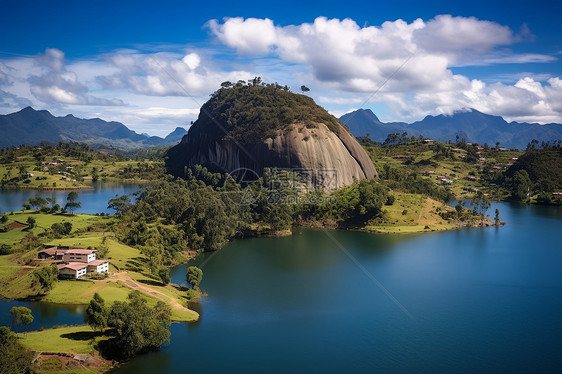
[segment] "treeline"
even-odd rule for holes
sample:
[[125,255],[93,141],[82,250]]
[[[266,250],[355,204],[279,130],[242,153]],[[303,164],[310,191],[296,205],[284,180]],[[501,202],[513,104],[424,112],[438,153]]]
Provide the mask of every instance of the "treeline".
[[116,209],[121,217],[113,229],[120,240],[129,245],[138,247],[149,259],[148,268],[155,277],[162,268],[182,259],[182,252],[188,248],[198,252],[217,250],[233,238],[248,235],[256,226],[275,231],[285,230],[295,223],[305,221],[331,221],[345,226],[354,225],[360,226],[373,219],[382,219],[383,204],[393,204],[389,187],[372,180],[363,180],[327,196],[319,191],[305,194],[294,186],[295,176],[285,171],[266,170],[263,176],[253,182],[243,186],[238,184],[228,175],[210,172],[205,168],[198,166],[187,170],[187,180],[169,178],[145,187],[135,203],[131,204],[126,197],[110,200],[110,206]]
[[552,194],[556,192],[562,192],[562,148],[559,143],[553,144],[543,144],[541,148],[531,146],[505,173],[495,181],[510,192],[511,199],[518,201],[526,201],[532,196],[537,195],[536,202],[540,204],[553,204],[558,205],[562,204],[562,196]]
[[126,244],[138,247],[149,260],[148,266],[152,274],[157,274],[160,269],[182,259],[182,252],[188,249],[200,252],[217,250],[240,231],[248,221],[247,210],[236,204],[223,193],[199,180],[168,179],[145,187],[135,204],[130,205],[125,202],[111,201],[117,209],[121,217],[120,221],[114,228],[117,237]]
[[87,144],[78,142],[61,142],[56,145],[42,144],[39,146],[29,146],[23,145],[19,147],[4,148],[0,150],[0,163],[8,163],[17,161],[19,157],[32,156],[37,162],[54,161],[61,157],[71,158],[88,163],[94,160],[98,160],[106,162],[110,162],[125,161],[126,159],[123,155],[112,153],[103,153],[92,150]]

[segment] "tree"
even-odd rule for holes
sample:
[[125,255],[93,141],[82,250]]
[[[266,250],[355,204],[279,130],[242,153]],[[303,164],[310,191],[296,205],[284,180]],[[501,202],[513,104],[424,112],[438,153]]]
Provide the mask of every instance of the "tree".
[[103,298],[96,292],[90,302],[86,312],[84,320],[94,330],[104,331],[102,330],[107,327],[109,310],[105,306],[105,302]]
[[146,300],[139,291],[132,291],[128,297],[128,301],[124,302],[118,301],[114,302],[110,310],[107,322],[109,327],[115,328],[116,337],[114,341],[118,352],[126,358],[131,357],[141,352],[157,349],[164,343],[169,341],[170,334],[169,327],[171,323],[171,308],[162,301],[158,301],[155,307],[149,307]]
[[7,326],[0,326],[0,373],[7,374],[18,374],[26,372],[31,364],[33,357],[33,355],[31,351],[23,346],[19,341],[17,335],[11,331]]
[[39,196],[35,196],[28,199],[27,202],[28,203],[30,207],[34,207],[37,211],[38,210],[42,209],[48,206],[48,200],[44,198]]
[[32,323],[34,319],[34,318],[30,309],[25,307],[12,307],[10,311],[10,312],[12,319],[14,328],[20,324],[28,325]]
[[268,204],[266,209],[266,213],[263,219],[265,223],[269,224],[272,230],[280,231],[285,230],[290,228],[292,223],[292,216],[291,212],[292,210],[291,206],[287,205],[275,204]]
[[57,279],[59,272],[57,266],[54,264],[50,266],[43,267],[33,272],[33,284],[39,284],[40,288],[40,292],[47,292],[52,289],[54,283]]
[[304,93],[311,91],[310,90],[307,86],[303,85],[301,85],[301,91]]
[[187,281],[191,286],[194,289],[198,289],[200,283],[202,279],[203,274],[202,270],[195,266],[191,266],[187,268],[186,276],[187,280]]
[[124,195],[113,199],[108,200],[108,209],[113,209],[115,210],[117,215],[121,215],[125,213],[131,207],[131,203],[128,196]]
[[28,217],[26,223],[28,224],[28,228],[31,229],[33,229],[35,227],[36,223],[36,219],[33,217]]
[[72,224],[69,222],[65,222],[63,223],[55,223],[51,225],[51,228],[55,234],[60,236],[67,235],[71,232],[72,228]]
[[511,184],[511,194],[513,198],[519,201],[526,200],[530,193],[532,186],[532,182],[530,179],[529,175],[526,170],[522,169],[516,172],[513,177]]
[[158,271],[158,276],[162,282],[162,283],[166,284],[170,283],[170,272],[168,268],[160,268]]
[[68,194],[67,199],[67,203],[65,206],[65,210],[70,210],[71,213],[73,213],[75,208],[79,208],[81,207],[81,203],[77,201],[78,195],[77,191],[72,191]]
[[498,209],[495,209],[495,217],[494,221],[496,225],[500,224],[500,213]]

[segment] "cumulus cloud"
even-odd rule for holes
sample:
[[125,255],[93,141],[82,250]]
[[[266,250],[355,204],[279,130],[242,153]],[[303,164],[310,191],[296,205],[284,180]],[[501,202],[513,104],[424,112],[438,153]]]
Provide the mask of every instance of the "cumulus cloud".
[[47,48],[44,54],[40,54],[35,60],[37,64],[43,72],[41,75],[32,75],[27,79],[30,85],[30,91],[34,97],[45,103],[83,105],[98,105],[102,106],[125,105],[120,99],[108,99],[96,97],[89,94],[89,89],[79,81],[77,75],[73,72],[66,69],[64,62],[64,53],[56,48]]
[[[514,119],[525,119],[533,115],[539,121],[562,120],[558,98],[561,92],[560,81],[552,79],[545,83],[524,76],[514,85],[498,83],[488,84],[453,72],[453,68],[508,63],[544,63],[556,61],[555,56],[530,53],[515,54],[507,48],[514,43],[532,40],[533,35],[525,24],[517,35],[509,27],[472,17],[454,17],[450,15],[440,15],[428,21],[417,19],[410,23],[400,20],[385,22],[379,26],[361,27],[351,19],[342,20],[319,17],[312,22],[298,25],[278,26],[268,19],[225,18],[222,23],[214,20],[207,23],[211,32],[219,41],[243,55],[274,56],[283,61],[294,64],[300,64],[308,69],[316,87],[329,87],[338,92],[369,96],[375,92],[374,101],[385,103],[401,119],[417,119],[429,113],[449,113],[460,108],[469,107]],[[321,102],[343,104],[345,100],[331,99],[322,94]]]
[[167,53],[159,53],[145,54],[141,53],[119,54],[112,54],[107,57],[108,62],[118,71],[111,75],[100,76],[96,80],[105,88],[126,89],[139,94],[158,96],[182,96],[195,97],[208,94],[213,91],[224,81],[229,80],[248,79],[252,73],[238,70],[229,72],[209,69],[201,64],[201,56],[194,51],[182,57]]

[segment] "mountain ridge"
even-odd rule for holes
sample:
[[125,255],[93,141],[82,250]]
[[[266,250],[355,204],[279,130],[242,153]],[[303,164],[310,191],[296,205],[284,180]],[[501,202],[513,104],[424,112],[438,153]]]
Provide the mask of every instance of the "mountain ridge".
[[503,117],[482,113],[475,109],[469,108],[460,111],[456,111],[451,114],[441,114],[436,116],[428,115],[421,120],[410,123],[398,122],[385,123],[380,121],[370,109],[361,109],[341,116],[340,121],[349,127],[354,136],[365,136],[368,132],[372,140],[383,142],[390,133],[407,132],[411,136],[420,136],[444,142],[455,141],[457,135],[469,142],[494,145],[499,142],[502,147],[524,149],[531,140],[535,139],[541,142],[562,139],[562,124],[553,123],[542,125],[535,123],[506,122]]
[[63,141],[73,141],[86,143],[94,147],[110,147],[126,149],[142,148],[163,145],[173,145],[180,141],[182,136],[188,132],[179,126],[165,138],[140,134],[130,129],[122,123],[114,121],[108,121],[98,118],[83,119],[76,117],[72,114],[56,117],[46,110],[36,110],[30,106],[16,112],[0,116],[0,130],[4,136],[0,138],[0,148],[23,145],[38,145],[43,142],[50,143],[57,143]]

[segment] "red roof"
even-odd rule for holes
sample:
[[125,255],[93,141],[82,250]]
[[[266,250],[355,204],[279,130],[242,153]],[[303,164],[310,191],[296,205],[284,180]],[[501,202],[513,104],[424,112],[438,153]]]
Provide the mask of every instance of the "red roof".
[[77,249],[76,249],[70,249],[66,251],[69,254],[90,254],[96,252],[96,250]]
[[44,253],[50,256],[54,256],[56,254],[57,250],[56,248],[50,248],[38,252],[39,254]]
[[87,267],[87,265],[86,263],[74,262],[69,262],[71,263],[59,265],[57,266],[59,270],[66,268],[68,268],[76,271]]
[[93,260],[86,264],[89,266],[98,266],[106,263],[109,261],[103,260]]

